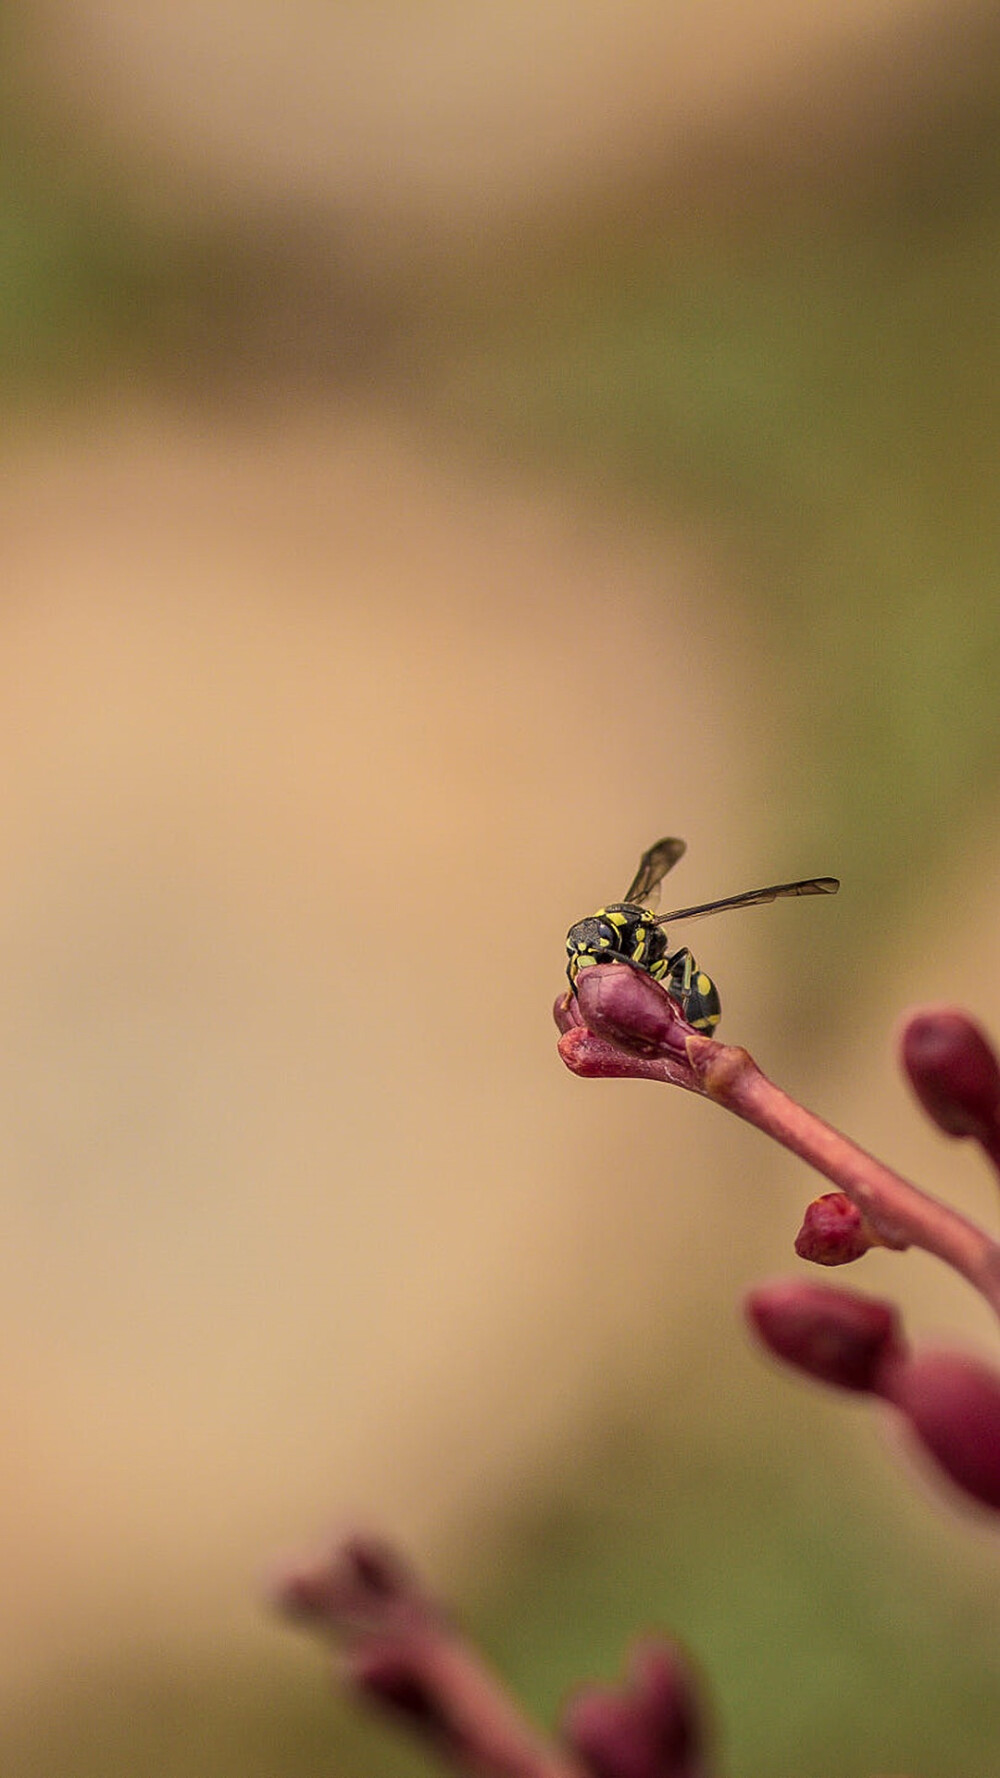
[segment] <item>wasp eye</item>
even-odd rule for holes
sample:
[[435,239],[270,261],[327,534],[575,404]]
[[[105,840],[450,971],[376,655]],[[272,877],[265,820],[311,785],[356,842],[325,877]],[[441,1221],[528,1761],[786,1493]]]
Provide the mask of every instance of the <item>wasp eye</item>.
[[613,948],[617,941],[617,934],[615,929],[608,921],[600,920],[595,922],[596,928],[595,936],[597,944],[601,947]]

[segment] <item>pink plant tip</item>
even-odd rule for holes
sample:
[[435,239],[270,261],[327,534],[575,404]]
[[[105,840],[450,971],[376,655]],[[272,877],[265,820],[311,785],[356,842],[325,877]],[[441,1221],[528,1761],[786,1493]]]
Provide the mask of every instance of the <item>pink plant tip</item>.
[[639,1055],[686,1058],[686,1038],[695,1034],[682,1018],[676,1003],[666,991],[648,972],[623,963],[593,965],[581,971],[577,980],[577,1018],[589,1029],[610,1042]]
[[268,1591],[275,1606],[291,1617],[319,1620],[339,1632],[347,1623],[359,1627],[371,1620],[383,1621],[411,1609],[416,1602],[422,1611],[428,1608],[408,1567],[389,1546],[370,1536],[355,1532],[312,1560],[286,1564],[273,1578]]
[[903,1066],[924,1109],[943,1132],[957,1138],[974,1137],[991,1150],[1000,1142],[1000,1066],[991,1043],[978,1025],[962,1010],[943,1007],[924,1009],[910,1016],[902,1030],[900,1047]]
[[702,1729],[693,1679],[686,1662],[672,1644],[648,1638],[633,1649],[625,1684],[619,1687],[588,1685],[580,1688],[565,1707],[561,1723],[563,1738],[595,1778],[698,1778],[705,1772]]
[[858,1392],[881,1392],[883,1375],[899,1362],[906,1351],[897,1311],[891,1304],[834,1288],[795,1280],[781,1280],[758,1286],[748,1294],[745,1307],[751,1327],[774,1354],[822,1383]]
[[816,1264],[833,1267],[853,1262],[869,1251],[872,1246],[887,1244],[871,1226],[859,1208],[842,1191],[822,1194],[808,1205],[801,1228],[795,1242],[797,1256]]
[[931,1351],[915,1355],[886,1375],[885,1398],[901,1411],[918,1440],[954,1484],[978,1502],[1000,1512],[1000,1376],[974,1357],[946,1351]]

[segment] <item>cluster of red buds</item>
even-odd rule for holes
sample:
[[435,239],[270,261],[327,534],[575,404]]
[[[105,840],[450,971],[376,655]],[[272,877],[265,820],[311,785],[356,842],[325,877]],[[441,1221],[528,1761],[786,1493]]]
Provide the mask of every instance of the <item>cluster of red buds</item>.
[[632,1649],[624,1682],[617,1686],[582,1686],[568,1701],[552,1739],[533,1726],[475,1647],[394,1551],[374,1539],[354,1534],[308,1562],[285,1565],[272,1582],[273,1603],[334,1643],[340,1684],[352,1694],[409,1729],[441,1759],[468,1778],[711,1778],[709,1737],[691,1668],[678,1647],[667,1640],[644,1639]]
[[[827,1268],[855,1262],[873,1247],[921,1247],[962,1273],[1000,1315],[1000,1243],[954,1210],[906,1180],[787,1095],[764,1075],[747,1051],[706,1038],[685,1024],[675,1003],[649,974],[621,964],[596,966],[580,974],[577,995],[565,994],[555,1005],[562,1059],[581,1076],[650,1078],[701,1093],[748,1121],[808,1162],[838,1188],[810,1202],[794,1246],[799,1256]],[[977,1358],[959,1352],[910,1350],[893,1306],[853,1293],[790,1278],[756,1287],[747,1301],[748,1323],[775,1356],[822,1383],[875,1396],[902,1415],[917,1442],[952,1483],[981,1504],[1000,1512],[1000,1376]],[[922,1107],[946,1135],[975,1140],[1000,1174],[1000,1063],[987,1037],[967,1014],[952,1008],[928,1008],[908,1016],[901,1033],[901,1062]]]
[[[495,1674],[395,1554],[367,1537],[352,1537],[315,1561],[286,1567],[272,1588],[277,1606],[334,1640],[342,1685],[408,1728],[466,1778],[712,1778],[712,1738],[690,1665],[674,1642],[648,1639],[635,1646],[622,1684],[583,1687],[569,1700],[551,1741],[530,1725]],[[583,1078],[645,1078],[706,1096],[760,1129],[811,1165],[834,1187],[810,1203],[794,1247],[801,1258],[829,1268],[858,1261],[873,1247],[924,1249],[958,1271],[1000,1314],[1000,1244],[953,1209],[910,1183],[790,1097],[766,1077],[745,1049],[719,1043],[687,1026],[674,999],[648,973],[619,962],[593,965],[555,1005],[560,1054],[568,1067]],[[896,1309],[887,1302],[795,1278],[759,1285],[746,1303],[749,1326],[773,1355],[822,1384],[870,1396],[901,1416],[917,1445],[964,1498],[1000,1512],[1000,1373],[960,1351],[911,1351]],[[975,1140],[1000,1173],[1000,1063],[982,1031],[960,1010],[928,1009],[910,1016],[901,1034],[902,1063],[922,1107],[946,1135]]]

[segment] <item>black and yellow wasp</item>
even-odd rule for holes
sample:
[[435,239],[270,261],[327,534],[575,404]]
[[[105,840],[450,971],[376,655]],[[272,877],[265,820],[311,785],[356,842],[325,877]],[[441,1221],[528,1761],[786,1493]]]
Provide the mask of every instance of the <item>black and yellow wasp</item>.
[[687,850],[683,839],[662,838],[643,854],[636,874],[622,901],[608,906],[572,926],[567,936],[568,978],[574,994],[580,970],[602,962],[623,961],[654,976],[677,1004],[684,1020],[698,1031],[712,1034],[721,1016],[721,1004],[715,984],[698,966],[687,947],[670,952],[665,927],[668,922],[696,918],[730,908],[752,906],[785,897],[837,893],[839,880],[827,876],[770,886],[712,902],[676,909],[659,917],[655,914],[661,882]]

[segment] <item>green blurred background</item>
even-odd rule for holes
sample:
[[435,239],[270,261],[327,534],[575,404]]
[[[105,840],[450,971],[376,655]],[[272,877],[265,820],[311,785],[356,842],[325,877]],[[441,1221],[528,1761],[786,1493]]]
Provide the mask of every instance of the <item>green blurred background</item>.
[[[676,899],[689,902],[780,877],[837,871],[842,896],[698,928],[698,955],[722,984],[727,1034],[835,1122],[987,1221],[996,1206],[972,1159],[919,1127],[891,1062],[892,1025],[908,1002],[956,997],[997,1022],[1000,745],[992,694],[1000,645],[1000,24],[993,9],[901,0],[809,7],[645,4],[160,5],[5,6],[0,261],[5,597],[0,612],[4,1189],[1,1766],[16,1775],[402,1773],[426,1764],[329,1697],[320,1662],[258,1608],[259,1576],[272,1554],[355,1518],[401,1540],[543,1718],[580,1677],[613,1675],[631,1636],[654,1625],[678,1634],[703,1669],[729,1773],[982,1778],[1000,1741],[996,1536],[930,1488],[869,1413],[772,1372],[742,1335],[737,1305],[749,1281],[784,1267],[811,1180],[706,1106],[630,1083],[585,1086],[561,1071],[549,1021],[566,925],[625,887],[640,850],[665,830],[689,838]],[[871,1255],[849,1281],[901,1300],[912,1330],[996,1345],[986,1314],[927,1260]]]

